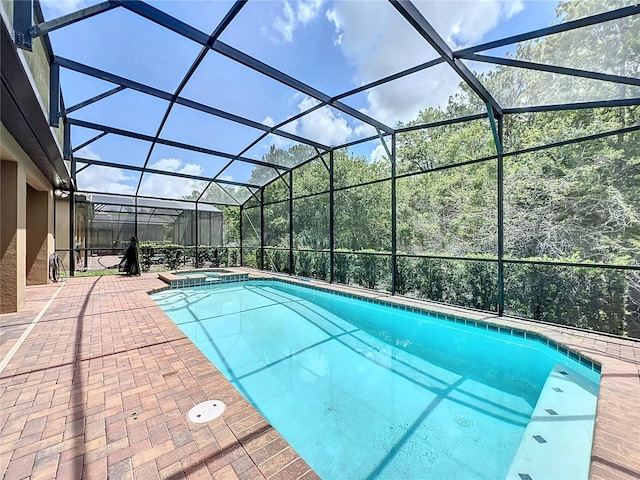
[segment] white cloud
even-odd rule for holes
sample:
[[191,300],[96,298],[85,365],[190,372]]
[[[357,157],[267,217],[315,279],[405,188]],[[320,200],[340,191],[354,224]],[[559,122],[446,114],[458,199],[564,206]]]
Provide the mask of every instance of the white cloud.
[[[293,142],[288,138],[273,134],[269,134],[261,144],[262,147],[266,152],[272,144],[281,149],[287,149],[293,145]],[[295,134],[297,133],[298,124],[299,124],[297,119],[286,124],[278,129],[288,133]],[[261,122],[265,125],[272,127],[276,125],[277,123],[272,117],[268,116]],[[254,158],[258,159],[259,155],[257,153]]]
[[297,24],[294,11],[289,1],[284,0],[283,13],[284,17],[275,17],[273,24],[274,29],[281,33],[284,39],[288,42],[292,42],[293,38],[293,33],[296,28]]
[[92,160],[102,160],[99,154],[93,151],[89,146],[86,146],[74,153],[74,157],[77,158],[84,158]]
[[298,130],[299,123],[300,123],[298,119],[297,119],[284,124],[281,128],[280,126],[280,130],[293,134],[297,134]]
[[302,98],[302,99],[298,104],[298,108],[300,112],[306,111],[312,108],[320,103],[320,101],[314,98],[307,96],[306,96]]
[[297,18],[301,23],[305,24],[314,19],[318,14],[323,3],[323,0],[304,0],[296,2],[297,10]]
[[135,194],[136,186],[126,184],[125,182],[135,182],[138,177],[131,175],[127,175],[125,170],[119,168],[115,168],[98,165],[93,165],[77,173],[77,183],[80,190],[108,193],[131,194]]
[[[40,0],[43,10],[47,11],[51,13],[53,17],[56,17],[68,14],[86,7],[84,0]],[[46,16],[47,19],[50,19],[49,16]]]
[[[202,181],[171,176],[146,173],[143,178],[139,191],[140,195],[178,199],[187,197],[195,190],[200,192],[206,186],[206,182]],[[165,158],[148,165],[148,168],[170,172],[182,173],[192,175],[201,175],[204,169],[201,165],[190,163],[184,163],[182,160],[174,158]]]
[[325,145],[338,145],[344,143],[351,137],[353,130],[348,124],[345,118],[340,115],[335,113],[329,107],[322,107],[305,116],[300,119],[300,126],[299,130],[301,135],[307,137]]
[[[259,145],[259,149],[253,153],[253,157],[258,160],[261,160],[264,153],[268,152],[272,145],[279,149],[286,150],[293,146],[294,142],[288,138],[273,134],[269,134]],[[284,127],[282,130],[287,131]],[[293,131],[288,133],[294,133]]]
[[496,27],[501,20],[509,19],[524,9],[524,3],[520,0],[488,0],[473,2],[461,0],[447,3],[451,9],[461,8],[466,13],[460,17],[452,24],[450,15],[443,9],[423,9],[424,13],[431,15],[434,20],[434,27],[445,36],[454,49],[465,47],[479,42],[486,33]]
[[[354,129],[348,125],[346,118],[339,113],[326,106],[318,109],[300,118],[287,123],[280,130],[296,135],[327,145],[336,145],[344,143],[350,139],[354,131]],[[287,139],[273,134],[266,138],[268,145],[274,144],[276,147],[284,149],[289,148],[294,143]],[[301,99],[297,106],[299,112],[304,112],[321,103],[313,98],[306,96]],[[273,121],[269,116],[268,120]],[[262,122],[267,124],[266,120]]]
[[[381,8],[380,2],[334,2],[325,17],[335,26],[336,43],[355,70],[354,83],[364,84],[439,57],[436,53],[393,7]],[[398,121],[407,121],[415,118],[419,111],[431,106],[444,106],[451,95],[457,92],[461,78],[446,65],[441,65],[407,78],[386,84],[366,93],[367,108],[363,112],[391,126],[395,126]],[[434,28],[448,41],[454,50],[478,42],[501,21],[507,19],[521,11],[524,7],[521,0],[495,0],[473,1],[458,0],[440,1],[414,1],[417,7]]]
[[267,116],[261,123],[267,126],[272,127],[277,124],[276,123],[275,121],[271,116]]
[[201,175],[204,169],[201,165],[190,163],[183,164],[182,160],[174,158],[163,158],[154,163],[149,165],[149,168],[158,170],[188,174],[193,175]]
[[[381,144],[374,148],[370,154],[370,161],[374,161],[382,159],[388,159],[387,151],[386,151],[385,147]],[[390,151],[391,146],[387,143]]]
[[[326,145],[334,145],[345,143],[351,136],[354,130],[348,125],[347,121],[340,113],[336,112],[325,106],[318,109],[298,119],[283,126],[283,130],[302,136]],[[299,112],[304,112],[319,104],[319,100],[306,96],[298,104],[298,108]]]
[[[369,137],[377,134],[376,128],[368,124],[362,122],[358,122],[360,123],[355,127],[354,131],[357,137]],[[366,109],[360,109],[361,112],[366,114],[367,113]]]
[[291,43],[293,40],[293,34],[300,24],[305,25],[318,16],[323,0],[297,0],[292,3],[288,0],[284,0],[282,16],[275,17],[273,24],[273,28],[280,33],[285,41]]
[[[92,165],[77,173],[77,185],[80,190],[102,192],[106,193],[135,194],[136,186],[127,183],[135,183],[138,178],[137,174],[127,174],[126,170],[120,168],[97,165]],[[79,150],[74,156],[79,159],[83,158],[93,160],[101,160],[100,155],[87,146]]]

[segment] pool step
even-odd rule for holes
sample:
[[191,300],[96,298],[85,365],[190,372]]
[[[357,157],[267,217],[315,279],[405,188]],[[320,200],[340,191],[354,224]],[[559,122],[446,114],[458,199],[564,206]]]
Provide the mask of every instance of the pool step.
[[545,384],[506,477],[507,480],[579,480],[588,479],[597,397],[597,385],[562,364],[555,364]]

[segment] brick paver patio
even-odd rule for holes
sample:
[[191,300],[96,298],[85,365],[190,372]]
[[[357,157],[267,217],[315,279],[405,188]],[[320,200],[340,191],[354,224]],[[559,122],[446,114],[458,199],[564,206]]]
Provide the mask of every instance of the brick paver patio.
[[[183,334],[145,292],[164,286],[154,273],[138,277],[108,276],[71,279],[65,283],[27,288],[28,306],[21,314],[0,315],[1,349],[4,369],[0,373],[0,472],[5,479],[92,479],[212,478],[217,479],[306,479],[319,478],[299,456]],[[491,317],[492,321],[534,330],[603,364],[590,477],[605,480],[640,478],[640,343],[534,323]],[[187,421],[186,414],[193,405],[209,399],[222,399],[228,406],[223,416],[209,423],[195,424]],[[367,292],[371,296],[391,298],[380,292]],[[394,302],[424,304],[393,297]],[[40,318],[39,314],[55,294],[54,299]],[[29,329],[28,335],[21,345],[18,340]],[[466,316],[489,317],[464,311]]]

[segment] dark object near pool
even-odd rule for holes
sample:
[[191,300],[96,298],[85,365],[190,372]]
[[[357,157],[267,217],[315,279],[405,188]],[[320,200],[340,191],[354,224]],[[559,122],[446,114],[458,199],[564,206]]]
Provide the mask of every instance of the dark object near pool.
[[131,242],[124,255],[119,265],[119,271],[124,272],[129,275],[140,275],[141,271],[140,262],[140,254],[137,237],[131,237],[130,242]]

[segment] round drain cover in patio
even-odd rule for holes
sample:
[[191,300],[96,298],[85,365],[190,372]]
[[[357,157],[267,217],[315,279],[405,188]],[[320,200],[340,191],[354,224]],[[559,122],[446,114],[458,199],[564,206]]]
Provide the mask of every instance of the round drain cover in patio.
[[195,423],[205,423],[215,419],[222,415],[226,408],[226,404],[220,400],[209,400],[196,405],[190,409],[186,416],[188,420]]

